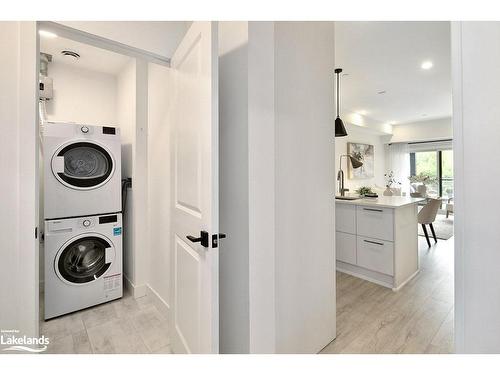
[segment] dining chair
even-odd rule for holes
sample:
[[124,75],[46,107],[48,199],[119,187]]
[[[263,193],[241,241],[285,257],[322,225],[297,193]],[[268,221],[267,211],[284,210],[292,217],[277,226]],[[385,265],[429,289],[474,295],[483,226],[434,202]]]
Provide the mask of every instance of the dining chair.
[[434,220],[435,221],[437,213],[441,205],[441,199],[440,197],[436,199],[429,199],[427,204],[422,208],[418,214],[418,223],[421,224],[429,247],[431,247],[431,245],[427,230],[426,225],[429,225],[431,232],[436,243],[437,243],[437,239],[433,225]]

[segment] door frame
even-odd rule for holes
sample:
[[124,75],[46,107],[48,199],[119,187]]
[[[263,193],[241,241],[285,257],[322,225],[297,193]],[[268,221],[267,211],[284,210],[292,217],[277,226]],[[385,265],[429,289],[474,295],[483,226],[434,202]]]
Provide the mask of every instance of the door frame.
[[106,38],[80,30],[51,21],[37,21],[38,28],[41,29],[52,32],[63,38],[70,39],[85,44],[127,56],[170,67],[170,59],[160,55],[138,48],[127,45],[111,39]]
[[464,219],[465,212],[461,203],[465,198],[465,176],[463,172],[464,160],[463,102],[462,83],[462,46],[461,25],[460,21],[450,21],[451,47],[451,72],[452,94],[453,98],[452,103],[453,109],[452,113],[453,135],[454,193],[455,200],[454,213],[454,331],[454,353],[463,353],[465,349],[465,321],[464,316],[465,312],[464,279],[465,258],[463,245],[465,228]]
[[19,30],[18,120],[19,131],[18,135],[19,153],[17,158],[19,176],[18,217],[19,239],[17,252],[19,257],[23,259],[26,264],[18,273],[30,270],[34,273],[28,276],[24,275],[19,277],[25,282],[17,282],[19,289],[19,301],[24,301],[24,308],[18,309],[19,319],[18,317],[19,327],[27,335],[39,336],[39,185],[39,115],[38,108],[39,94],[38,85],[39,63],[39,43],[38,24],[34,21],[19,21]]

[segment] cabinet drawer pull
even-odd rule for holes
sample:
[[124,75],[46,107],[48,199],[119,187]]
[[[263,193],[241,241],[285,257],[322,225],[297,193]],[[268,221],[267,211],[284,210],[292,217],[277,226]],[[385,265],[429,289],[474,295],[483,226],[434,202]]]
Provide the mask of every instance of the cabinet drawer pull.
[[379,212],[383,212],[383,210],[381,209],[363,208],[363,210],[370,211]]
[[364,242],[365,242],[378,245],[383,246],[384,244],[379,242],[367,240],[364,240]]

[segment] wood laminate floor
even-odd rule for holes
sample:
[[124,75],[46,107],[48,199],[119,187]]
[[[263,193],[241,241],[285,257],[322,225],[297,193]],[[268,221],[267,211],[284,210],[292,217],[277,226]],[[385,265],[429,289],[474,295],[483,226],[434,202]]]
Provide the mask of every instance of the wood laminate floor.
[[453,353],[453,237],[446,241],[440,240],[429,249],[424,238],[419,236],[420,273],[396,293],[389,289],[340,272],[337,273],[337,338],[323,349],[323,353]]

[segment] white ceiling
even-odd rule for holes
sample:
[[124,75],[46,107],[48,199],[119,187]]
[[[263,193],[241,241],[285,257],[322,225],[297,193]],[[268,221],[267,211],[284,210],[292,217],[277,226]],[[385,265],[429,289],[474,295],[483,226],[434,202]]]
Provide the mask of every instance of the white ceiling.
[[[85,44],[80,43],[72,40],[59,37],[55,38],[48,38],[40,36],[40,51],[47,53],[52,55],[53,62],[71,65],[71,66],[113,75],[117,75],[125,65],[131,58],[126,56]],[[61,50],[69,50],[74,51],[81,55],[78,60],[61,56]],[[50,65],[49,67],[49,76],[50,74]]]
[[[451,116],[451,71],[449,22],[336,22],[336,67],[341,67],[346,75],[342,77],[341,86],[342,109],[352,111],[381,122],[400,124]],[[433,68],[424,71],[420,65],[427,60],[433,61]],[[386,90],[385,94],[377,93]]]

